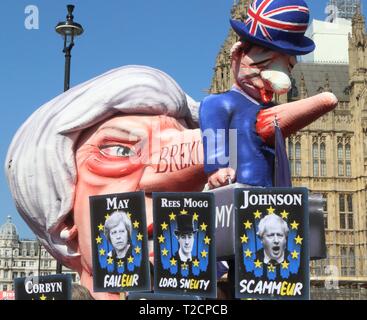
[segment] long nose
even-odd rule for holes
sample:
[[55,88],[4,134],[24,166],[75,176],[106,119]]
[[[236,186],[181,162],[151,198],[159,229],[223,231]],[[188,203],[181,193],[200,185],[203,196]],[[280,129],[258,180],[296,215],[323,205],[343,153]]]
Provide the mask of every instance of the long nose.
[[270,88],[267,89],[271,89],[274,93],[280,94],[283,94],[288,92],[290,90],[291,86],[291,82],[289,76],[285,73],[281,71],[267,70],[261,72],[261,78],[267,83]]
[[301,129],[305,127],[323,115],[332,110],[337,106],[338,100],[334,94],[327,92],[308,98],[293,102],[280,105],[260,111],[257,119],[256,128],[257,132],[264,141],[270,145],[274,145],[274,120],[276,115],[280,128],[285,138]]
[[282,94],[286,93],[290,90],[291,86],[291,80],[290,80],[288,67],[286,62],[280,59],[277,59],[268,66],[266,70],[264,70],[260,73],[261,77],[267,85],[270,90],[278,94]]
[[150,164],[146,167],[139,186],[147,192],[158,191],[201,191],[206,183],[206,176],[204,172],[203,161],[203,149],[200,129],[185,129],[181,131],[175,130],[166,130],[161,132],[159,139],[152,143],[151,159]]

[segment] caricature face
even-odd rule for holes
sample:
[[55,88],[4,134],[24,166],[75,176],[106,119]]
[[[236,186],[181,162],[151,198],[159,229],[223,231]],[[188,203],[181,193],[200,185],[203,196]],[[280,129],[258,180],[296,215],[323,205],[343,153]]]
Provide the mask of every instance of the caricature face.
[[125,249],[128,243],[128,232],[122,220],[119,223],[110,230],[110,238],[112,245],[116,250],[117,251],[121,251]]
[[87,130],[81,135],[76,150],[77,182],[75,191],[74,214],[74,222],[78,230],[78,250],[81,255],[81,268],[92,276],[91,232],[90,228],[89,205],[89,196],[144,190],[146,197],[147,223],[148,227],[152,222],[152,201],[151,192],[156,191],[201,191],[206,181],[206,177],[203,170],[203,165],[197,163],[203,160],[198,158],[202,153],[200,129],[190,130],[184,127],[178,120],[167,116],[121,115],[102,122]]
[[194,240],[194,234],[192,233],[188,233],[190,234],[180,234],[178,235],[178,239],[179,245],[181,249],[185,255],[190,255],[192,251]]
[[277,221],[273,221],[273,223],[265,226],[265,231],[261,240],[263,244],[266,254],[272,259],[277,260],[283,255],[286,245],[286,235],[282,226],[281,222]]
[[238,56],[234,58],[233,65],[233,69],[235,80],[238,86],[254,98],[266,103],[270,102],[274,93],[283,94],[289,91],[291,87],[290,73],[296,63],[296,57],[276,52],[266,48],[254,45],[250,46],[248,44]]

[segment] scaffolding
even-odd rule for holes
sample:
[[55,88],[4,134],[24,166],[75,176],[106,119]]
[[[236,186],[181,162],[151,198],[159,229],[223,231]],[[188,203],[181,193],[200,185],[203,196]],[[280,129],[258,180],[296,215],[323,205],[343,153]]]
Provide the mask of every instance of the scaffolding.
[[352,20],[353,17],[357,11],[357,7],[361,7],[361,0],[329,0],[328,8],[329,7],[331,6],[337,9],[336,13],[336,17],[341,18],[347,19],[348,20]]

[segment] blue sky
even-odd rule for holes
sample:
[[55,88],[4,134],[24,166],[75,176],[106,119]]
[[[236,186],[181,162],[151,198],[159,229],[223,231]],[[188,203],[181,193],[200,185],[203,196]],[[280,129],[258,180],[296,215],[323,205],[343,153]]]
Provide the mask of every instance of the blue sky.
[[[83,25],[85,32],[82,37],[77,38],[72,54],[71,86],[85,81],[112,68],[129,64],[142,64],[158,68],[168,73],[196,100],[200,100],[206,95],[205,90],[209,88],[216,56],[229,31],[229,18],[233,0],[187,0],[183,1],[167,0],[109,0],[105,1],[91,0],[86,1],[74,0],[65,1],[35,0],[2,0],[2,27],[0,33],[1,48],[0,53],[1,68],[0,77],[1,124],[0,162],[2,167],[11,140],[16,131],[32,112],[44,103],[61,93],[63,89],[64,58],[62,51],[62,38],[55,33],[54,28],[59,21],[65,20],[67,4],[75,4],[75,21]],[[35,238],[17,213],[7,185],[3,170],[0,169],[0,224],[4,223],[7,215],[11,215],[22,237]],[[39,30],[27,30],[24,23],[27,16],[24,9],[29,5],[36,5],[39,11]],[[313,17],[321,20],[325,19],[324,10],[327,0],[308,0]]]

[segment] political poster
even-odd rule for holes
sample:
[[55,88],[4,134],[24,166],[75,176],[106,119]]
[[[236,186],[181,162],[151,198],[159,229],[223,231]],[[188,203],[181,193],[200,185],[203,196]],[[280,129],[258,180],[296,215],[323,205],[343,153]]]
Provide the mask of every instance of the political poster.
[[149,259],[148,255],[147,236],[146,218],[144,196],[143,192],[112,194],[90,197],[91,225],[91,237],[93,260],[93,269],[94,291],[99,292],[144,291],[150,291]]
[[308,232],[309,228],[308,205],[308,191],[304,188],[251,188],[247,189],[236,189],[235,194],[235,205],[237,209],[236,222],[236,298],[281,299],[309,299],[309,261]]
[[204,297],[216,297],[216,271],[215,240],[214,236],[215,226],[214,196],[210,193],[153,193],[154,235],[154,256],[155,260],[154,269],[155,279],[154,292],[164,293],[192,295]]

